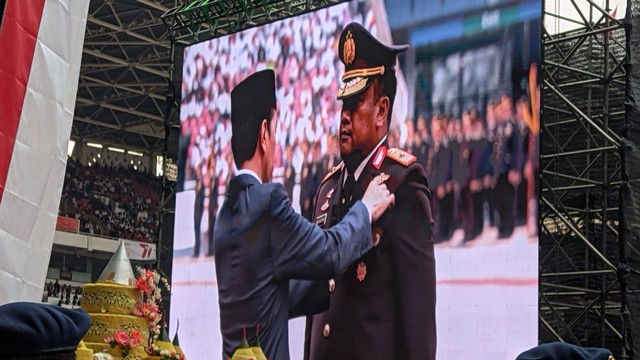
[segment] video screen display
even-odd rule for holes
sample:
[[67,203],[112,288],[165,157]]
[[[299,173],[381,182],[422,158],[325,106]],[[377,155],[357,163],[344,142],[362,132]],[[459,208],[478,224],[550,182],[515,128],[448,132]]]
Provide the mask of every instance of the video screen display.
[[[425,170],[430,186],[436,266],[437,359],[512,359],[525,350],[538,344],[538,163],[539,121],[540,1],[469,1],[464,7],[436,0],[407,4],[398,0],[368,0],[345,3],[193,45],[184,50],[178,182],[175,222],[170,335],[179,323],[180,344],[188,359],[218,359],[222,349],[213,232],[218,211],[223,204],[230,179],[237,173],[231,149],[231,91],[237,84],[258,70],[272,69],[276,72],[278,112],[273,180],[282,183],[295,211],[313,221],[314,198],[323,177],[340,162],[339,131],[342,102],[336,99],[344,67],[338,55],[338,41],[345,25],[358,21],[384,44],[410,44],[410,51],[400,56],[396,70],[398,89],[387,139],[388,148],[399,148],[414,154]],[[290,359],[303,359],[305,318],[297,318],[289,321]]]

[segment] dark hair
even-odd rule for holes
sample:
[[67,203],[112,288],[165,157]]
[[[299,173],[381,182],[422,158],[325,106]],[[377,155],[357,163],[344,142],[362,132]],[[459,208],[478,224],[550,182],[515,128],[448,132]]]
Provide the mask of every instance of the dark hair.
[[374,100],[377,101],[385,94],[389,99],[389,107],[387,117],[387,131],[389,128],[391,123],[393,106],[394,104],[397,88],[397,80],[394,72],[389,72],[384,75],[377,78],[373,85],[374,87]]
[[252,158],[255,152],[259,136],[262,120],[266,118],[268,131],[270,131],[270,126],[271,120],[276,109],[274,108],[268,110],[261,116],[257,119],[253,117],[242,122],[241,126],[231,129],[233,130],[231,142],[232,151],[235,165],[239,170],[244,162]]

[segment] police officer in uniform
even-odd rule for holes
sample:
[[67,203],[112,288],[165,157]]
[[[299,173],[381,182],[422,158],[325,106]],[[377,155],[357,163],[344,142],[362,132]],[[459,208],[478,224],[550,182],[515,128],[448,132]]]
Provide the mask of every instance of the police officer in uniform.
[[[205,163],[204,155],[200,149],[197,147],[193,149],[194,153],[197,152],[197,155],[193,155],[195,159],[194,162],[195,163],[194,168],[196,184],[195,190],[194,213],[194,229],[195,241],[193,253],[193,257],[196,258],[200,256],[201,240],[201,223],[204,210],[205,191],[206,189],[204,182],[205,172],[203,164]],[[200,137],[200,141],[204,141],[204,139]]]
[[499,107],[500,111],[497,115],[498,123],[494,145],[494,158],[496,178],[495,186],[493,191],[495,199],[495,204],[498,214],[498,239],[504,239],[510,238],[513,233],[515,226],[515,191],[521,179],[520,163],[520,142],[518,136],[518,132],[513,121],[511,111],[511,99],[506,95],[502,97]]
[[395,194],[395,206],[372,225],[374,240],[378,246],[325,285],[330,294],[330,310],[308,319],[305,341],[305,358],[312,360],[347,359],[435,359],[436,347],[435,305],[436,299],[435,268],[430,201],[431,195],[423,167],[416,163],[416,157],[404,150],[387,148],[387,136],[396,89],[395,67],[397,55],[406,50],[407,46],[387,46],[381,43],[359,24],[351,23],[344,28],[339,41],[339,57],[346,67],[337,98],[343,101],[339,137],[340,152],[344,161],[330,172],[321,183],[314,206],[315,223],[327,229],[340,221],[353,203],[362,196],[362,190],[378,176],[385,178],[389,190]]
[[446,117],[442,115],[438,115],[432,121],[432,133],[433,143],[429,153],[429,157],[427,163],[428,174],[431,181],[431,185],[435,192],[432,202],[434,215],[436,219],[434,230],[434,239],[436,243],[446,242],[450,239],[451,231],[452,197],[448,196],[447,184],[450,183],[451,175],[451,162],[452,160],[449,142],[446,133]]
[[[374,247],[371,225],[393,202],[394,197],[381,181],[372,182],[362,200],[358,201],[335,229],[325,230],[307,221],[293,210],[283,186],[279,183],[271,183],[276,143],[275,136],[277,117],[275,74],[272,70],[264,70],[248,77],[231,91],[232,121],[231,147],[238,171],[227,187],[226,197],[215,222],[214,239],[220,312],[220,324],[223,342],[223,359],[230,357],[241,344],[245,333],[253,335],[246,339],[252,344],[257,338],[268,359],[289,359],[288,318],[296,316],[310,315],[328,308],[329,295],[326,291],[326,281]],[[310,282],[294,284],[295,291],[290,293],[292,279],[306,280]],[[310,280],[324,279],[321,289]]]
[[217,207],[218,199],[218,180],[215,170],[215,161],[216,153],[211,152],[208,159],[207,178],[209,181],[209,190],[208,213],[208,232],[207,230],[208,243],[207,256],[209,257],[214,255],[214,240],[213,235],[218,206]]
[[492,147],[487,138],[485,133],[484,126],[475,109],[470,112],[470,144],[471,148],[470,165],[470,184],[471,202],[473,217],[470,238],[467,240],[472,240],[478,237],[482,233],[485,219],[484,208],[486,200],[486,189],[490,187],[485,185],[485,177],[491,174],[490,156],[492,151]]

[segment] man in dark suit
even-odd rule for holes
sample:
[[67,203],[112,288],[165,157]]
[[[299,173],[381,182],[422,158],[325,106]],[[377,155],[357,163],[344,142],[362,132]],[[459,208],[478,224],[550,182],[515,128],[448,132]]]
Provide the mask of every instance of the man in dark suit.
[[[339,225],[327,231],[307,221],[293,210],[283,186],[278,183],[269,183],[273,172],[277,110],[275,92],[275,73],[270,69],[250,75],[231,92],[232,114],[232,134],[231,145],[235,163],[239,171],[230,181],[225,199],[214,227],[215,262],[219,296],[220,323],[223,340],[223,359],[229,358],[242,343],[244,331],[251,335],[247,340],[254,343],[257,338],[268,359],[289,359],[287,320],[291,317],[313,314],[328,308],[329,295],[326,291],[326,280],[335,275],[374,247],[371,226],[393,202],[395,196],[390,194],[381,180],[373,182],[365,194],[363,200],[356,203]],[[317,282],[303,281],[292,283],[293,295],[289,295],[290,279],[315,280],[325,279],[321,287]]]
[[342,32],[339,43],[339,57],[346,66],[337,98],[343,101],[339,141],[341,154],[344,161],[325,177],[320,186],[314,208],[314,220],[324,228],[329,228],[342,220],[348,210],[362,195],[362,191],[377,175],[386,178],[389,191],[395,194],[396,205],[371,226],[375,239],[382,239],[380,244],[327,284],[325,291],[330,293],[330,309],[308,319],[305,341],[305,358],[312,360],[345,359],[435,359],[436,341],[435,304],[436,300],[435,267],[430,200],[431,195],[423,167],[417,163],[414,155],[399,149],[387,149],[387,136],[396,89],[395,67],[397,54],[407,50],[406,46],[391,47],[383,45],[358,23],[350,23]]

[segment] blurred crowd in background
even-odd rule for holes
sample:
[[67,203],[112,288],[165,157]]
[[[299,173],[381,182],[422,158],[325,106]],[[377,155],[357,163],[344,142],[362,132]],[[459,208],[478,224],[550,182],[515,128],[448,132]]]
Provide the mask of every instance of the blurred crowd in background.
[[[296,210],[311,219],[314,198],[323,176],[341,161],[336,137],[342,104],[335,98],[343,67],[337,55],[337,42],[344,23],[360,21],[375,34],[375,17],[372,11],[345,6],[336,6],[309,14],[197,45],[186,50],[183,73],[181,118],[182,124],[179,157],[178,191],[195,190],[194,212],[195,244],[194,255],[212,255],[212,231],[218,209],[224,198],[226,185],[236,172],[231,153],[230,93],[234,86],[251,73],[266,68],[274,68],[277,76],[279,114],[277,123],[274,180],[282,182]],[[524,84],[523,95],[514,97],[504,84],[511,83],[512,62],[507,54],[513,50],[507,40],[503,45],[489,46],[450,57],[440,71],[433,71],[430,80],[434,89],[443,88],[441,92],[433,91],[431,102],[461,103],[455,106],[445,106],[392,126],[387,145],[411,151],[426,169],[432,191],[433,208],[436,219],[435,239],[438,243],[447,242],[457,230],[463,230],[464,243],[479,237],[488,227],[496,227],[499,239],[509,239],[517,226],[526,225],[529,235],[535,235],[537,211],[538,125],[539,102],[536,87]],[[493,65],[473,66],[477,57],[496,60]],[[536,85],[537,73],[534,65],[529,76],[528,82]],[[465,104],[459,99],[475,93],[475,102]],[[206,234],[209,245],[203,245],[201,237]],[[455,77],[456,86],[451,88],[451,76]],[[466,72],[461,70],[466,61]]]
[[148,242],[157,241],[157,233],[159,222],[159,203],[162,192],[162,186],[161,179],[150,174],[137,171],[132,168],[104,166],[97,164],[90,166],[83,166],[76,160],[68,158],[67,167],[59,211],[59,215],[66,217],[78,219],[80,223],[80,232],[110,237]]

